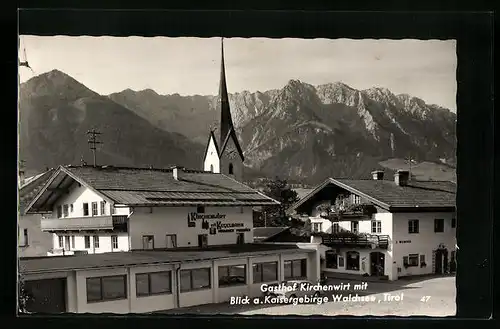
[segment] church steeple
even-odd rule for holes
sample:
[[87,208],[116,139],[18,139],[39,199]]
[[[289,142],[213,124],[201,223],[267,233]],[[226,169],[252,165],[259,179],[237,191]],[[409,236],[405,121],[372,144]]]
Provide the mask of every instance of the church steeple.
[[233,126],[227,89],[226,78],[225,74],[224,51],[223,38],[221,38],[221,65],[219,93],[219,100],[221,117],[220,124],[220,145],[222,146],[224,143]]

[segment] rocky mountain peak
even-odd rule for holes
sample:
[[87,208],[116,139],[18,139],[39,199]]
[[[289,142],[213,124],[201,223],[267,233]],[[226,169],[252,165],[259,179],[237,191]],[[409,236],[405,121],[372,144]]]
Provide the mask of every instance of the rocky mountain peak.
[[21,84],[20,89],[21,93],[25,96],[33,97],[50,96],[58,95],[70,100],[74,100],[85,97],[100,96],[88,88],[69,75],[59,70],[55,69],[37,76],[36,76]]

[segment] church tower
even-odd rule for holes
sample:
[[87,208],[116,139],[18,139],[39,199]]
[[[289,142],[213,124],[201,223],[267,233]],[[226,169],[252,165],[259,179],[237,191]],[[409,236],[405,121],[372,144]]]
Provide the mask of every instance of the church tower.
[[220,82],[217,109],[220,113],[220,124],[217,135],[212,129],[210,132],[206,148],[204,159],[204,170],[225,174],[241,182],[243,174],[243,164],[244,158],[242,150],[237,137],[233,123],[231,114],[225,74],[224,56],[223,39],[221,40],[221,65]]

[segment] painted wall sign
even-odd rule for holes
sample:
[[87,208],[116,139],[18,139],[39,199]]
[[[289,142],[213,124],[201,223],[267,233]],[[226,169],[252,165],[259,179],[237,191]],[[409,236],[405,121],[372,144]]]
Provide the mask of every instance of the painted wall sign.
[[199,218],[203,221],[202,224],[202,228],[204,229],[208,229],[208,227],[204,227],[207,225],[205,223],[207,219],[225,219],[227,215],[218,213],[216,214],[208,214],[192,212],[187,214],[188,227],[196,227],[196,222]]

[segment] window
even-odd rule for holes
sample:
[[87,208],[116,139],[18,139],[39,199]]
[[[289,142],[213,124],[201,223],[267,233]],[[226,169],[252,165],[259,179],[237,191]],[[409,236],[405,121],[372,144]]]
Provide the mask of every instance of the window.
[[408,233],[412,234],[417,233],[419,233],[419,220],[409,220],[408,225]]
[[118,236],[114,235],[112,235],[111,238],[112,245],[112,249],[118,249]]
[[361,199],[360,196],[352,194],[351,195],[351,200],[353,204],[359,204],[361,203]]
[[456,219],[454,216],[451,220],[451,226],[452,228],[456,228]]
[[62,216],[62,206],[58,206],[57,209],[57,218],[61,218]]
[[334,223],[332,228],[333,232],[331,233],[339,233],[340,229],[339,225],[338,223]]
[[261,263],[253,264],[253,277],[254,283],[270,282],[277,281],[278,279],[278,263],[276,262],[269,262],[265,263]]
[[89,249],[90,247],[90,236],[84,236],[84,241],[85,249]]
[[343,256],[338,256],[338,266],[339,268],[343,268],[345,265],[345,261]]
[[205,207],[203,206],[197,206],[197,208],[196,212],[199,213],[205,213]]
[[143,249],[145,250],[149,250],[154,249],[154,236],[150,235],[147,235],[142,237],[143,243]]
[[234,168],[232,163],[230,163],[229,166],[228,171],[230,175],[234,174]]
[[181,286],[180,288],[181,292],[185,292],[194,290],[205,289],[211,289],[211,281],[210,268],[199,268],[201,269],[181,270],[180,274]]
[[69,207],[66,203],[63,207],[63,217],[68,217],[69,215]]
[[372,221],[371,224],[372,224],[371,233],[381,233],[381,221]]
[[236,243],[239,244],[244,244],[245,242],[244,233],[237,233],[237,239]]
[[417,254],[411,254],[408,256],[403,257],[403,265],[406,267],[414,267],[419,266],[419,255]]
[[354,233],[358,233],[359,231],[359,223],[356,221],[351,221],[351,232]]
[[359,252],[353,251],[351,251],[346,253],[346,269],[349,270],[355,271],[359,271],[360,267],[360,257]]
[[434,232],[444,232],[444,219],[434,219]]
[[299,279],[306,278],[307,276],[307,261],[306,259],[302,259],[300,260],[295,260],[285,261],[284,264],[284,280]]
[[76,248],[76,242],[75,244],[76,240],[75,242],[76,239],[74,235],[72,235],[71,238],[71,243],[73,248]]
[[218,277],[219,287],[224,287],[238,285],[242,285],[246,284],[246,265],[235,265],[231,266],[222,266],[218,267]]
[[70,213],[73,213],[74,209],[74,205],[72,204],[70,204]]
[[20,246],[28,246],[29,244],[28,233],[28,229],[23,229],[23,239],[21,243],[20,242]]
[[172,286],[171,271],[167,271],[163,272],[148,273],[140,274],[136,274],[136,296],[138,297],[154,295],[163,294],[168,294],[172,293]]
[[425,255],[420,255],[420,266],[422,266],[426,263],[425,260]]
[[89,216],[89,207],[88,203],[83,203],[83,216]]
[[95,302],[111,300],[123,299],[127,299],[126,278],[125,274],[120,276],[113,276],[101,277],[87,278],[86,281],[87,298],[87,302]]
[[202,234],[198,235],[198,246],[201,247],[206,247],[208,244],[208,235],[206,234]]
[[177,242],[176,235],[174,234],[168,234],[170,235],[166,235],[166,248],[176,248],[177,246]]
[[95,235],[93,237],[94,248],[99,248],[99,236]]
[[106,209],[105,207],[106,203],[105,201],[100,201],[100,213],[101,215],[105,215]]
[[70,236],[65,236],[65,249],[69,250],[71,249],[70,240]]
[[333,269],[337,269],[338,267],[338,256],[334,251],[330,250],[329,250],[325,252],[326,264],[326,268]]
[[313,232],[322,232],[322,223],[312,223],[313,225]]
[[64,237],[62,236],[58,236],[58,244],[59,248],[64,248]]
[[97,202],[92,202],[92,216],[96,216],[98,215],[98,211]]

